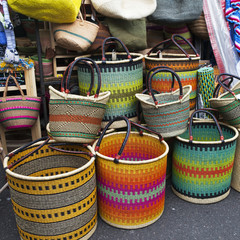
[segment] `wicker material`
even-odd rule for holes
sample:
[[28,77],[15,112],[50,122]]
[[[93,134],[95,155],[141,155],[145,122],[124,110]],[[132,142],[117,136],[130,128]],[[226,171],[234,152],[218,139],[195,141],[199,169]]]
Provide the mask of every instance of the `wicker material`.
[[[205,204],[216,202],[225,198],[229,193],[236,146],[236,140],[239,135],[237,129],[226,124],[220,123],[220,126],[210,120],[197,121],[192,125],[192,115],[189,126],[192,130],[193,134],[190,133],[190,141],[188,131],[177,137],[175,143],[173,153],[172,178],[172,187],[180,198],[194,203]],[[195,113],[203,111],[198,109]],[[193,142],[191,140],[193,135]],[[211,114],[205,111],[203,112]],[[212,114],[211,115],[216,121]]]
[[[110,92],[108,91],[99,93],[101,85],[101,80],[100,73],[98,67],[94,61],[90,59],[86,58],[79,58],[72,63],[68,66],[68,70],[67,83],[68,83],[71,76],[70,72],[71,73],[74,67],[78,63],[85,63],[87,66],[92,66],[84,61],[88,61],[92,63],[97,70],[98,76],[98,88],[95,95],[91,97],[88,93],[87,96],[84,96],[72,94],[69,94],[69,88],[67,84],[66,89],[61,92],[55,89],[51,86],[49,86],[50,97],[49,106],[49,128],[51,136],[57,141],[75,142],[84,143],[92,143],[96,138],[101,128],[101,124],[106,108],[106,104],[109,100]],[[89,92],[91,91],[92,85],[94,81],[92,77]],[[66,74],[66,72],[62,80],[62,85]]]
[[[174,34],[171,39],[166,40],[160,43],[150,50],[148,54],[145,57],[145,66],[148,71],[154,67],[163,66],[168,67],[175,71],[179,76],[181,80],[182,86],[191,85],[192,87],[192,91],[190,95],[190,108],[191,110],[195,109],[196,104],[197,90],[197,71],[199,66],[199,62],[200,58],[192,44],[185,39],[195,52],[195,54],[187,54],[179,45],[175,40],[177,38],[184,39],[181,35]],[[152,87],[160,92],[168,92],[171,87],[171,74],[165,73],[159,73],[154,76],[152,83]],[[171,40],[180,50],[186,54],[174,53],[169,53],[165,50],[162,54],[157,53],[153,53],[158,47],[162,45],[170,42]],[[176,91],[176,88],[172,89]]]
[[220,79],[224,76],[228,76],[233,77],[239,80],[240,80],[240,78],[231,74],[226,74],[224,73],[219,75],[217,79],[218,79],[219,84],[228,91],[217,97],[209,99],[209,100],[211,107],[217,109],[223,118],[224,122],[226,122],[231,125],[237,128],[240,128],[240,103],[239,99],[240,89],[240,82],[239,82],[231,89],[228,88]]
[[[189,85],[182,87],[180,79],[178,75],[173,71],[169,69],[158,67],[152,74],[149,79],[149,92],[152,94],[136,94],[136,98],[140,101],[142,109],[144,119],[148,127],[149,128],[159,133],[164,137],[168,137],[168,138],[176,136],[186,131],[188,122],[190,106],[190,102],[189,98],[192,87]],[[168,72],[172,78],[173,83],[175,77],[178,81],[180,89],[177,90],[170,93],[166,93],[154,94],[151,88],[151,83],[154,75],[163,72]]]
[[97,213],[95,163],[94,151],[90,146],[84,147],[78,145],[62,143],[57,147],[64,150],[88,152],[90,156],[51,149],[49,146],[55,142],[46,143],[40,150],[36,149],[44,143],[42,141],[14,153],[4,159],[4,167],[9,166],[34,150],[37,151],[20,162],[6,170],[8,182],[10,189],[12,203],[20,236],[23,240],[36,239],[54,240],[61,239],[87,239],[94,233],[97,223]]
[[[100,148],[97,153],[97,167],[98,201],[99,213],[102,219],[109,224],[118,228],[133,229],[144,227],[149,225],[159,219],[162,214],[164,209],[165,195],[166,173],[168,146],[164,140],[160,142],[157,136],[144,132],[142,137],[138,132],[131,132],[125,147],[121,144],[125,143],[126,132],[116,132],[105,135],[101,140],[102,135],[93,145],[94,148],[100,144]],[[122,153],[119,153],[119,148],[124,149]]]
[[[12,130],[20,128],[31,128],[35,123],[38,117],[40,109],[41,99],[40,97],[23,95],[24,94],[19,84],[16,79],[16,78],[11,75],[9,75],[6,81],[6,83],[4,91],[3,96],[0,100],[0,122],[3,127],[8,130]],[[11,96],[7,97],[7,93],[9,80],[11,77],[14,81],[21,94],[22,95],[16,96]]]
[[[135,98],[135,94],[141,92],[143,88],[143,62],[142,64],[143,54],[131,53],[131,55],[123,43],[121,43],[127,53],[116,53],[116,60],[113,60],[115,55],[114,53],[107,52],[105,55],[104,47],[102,48],[103,52],[102,55],[96,54],[83,56],[86,57],[90,57],[95,60],[99,67],[101,72],[102,84],[101,91],[110,91],[111,94],[102,123],[102,129],[106,126],[109,121],[118,116],[127,116],[130,120],[135,121],[137,120],[136,105],[137,107],[137,99]],[[90,69],[83,65],[78,68],[78,74],[80,93],[82,94],[86,94],[91,78]],[[119,123],[116,122],[110,127],[115,128],[120,128],[126,126],[124,121],[120,121]],[[103,44],[105,47],[106,41],[115,40],[121,42],[119,39],[111,37],[104,40]],[[93,89],[96,89],[96,84]]]
[[56,24],[58,23],[53,24],[53,29],[54,37],[56,41],[57,44],[62,47],[70,50],[74,50],[83,52],[87,50],[93,43],[96,38],[98,32],[99,26],[89,21],[84,20],[80,15],[79,18],[75,20],[76,21],[72,23]]

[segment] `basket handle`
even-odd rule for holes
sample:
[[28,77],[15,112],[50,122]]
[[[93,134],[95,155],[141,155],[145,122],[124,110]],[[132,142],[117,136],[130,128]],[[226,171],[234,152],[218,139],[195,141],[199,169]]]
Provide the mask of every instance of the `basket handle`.
[[[231,76],[229,77],[228,77],[221,81],[223,84],[229,88],[230,88],[230,86],[233,81],[233,77]],[[221,90],[221,86],[219,83],[214,90],[213,95],[214,98],[217,98],[219,94],[220,88]],[[227,84],[224,83],[227,81],[230,80]]]
[[40,141],[44,141],[43,140],[45,141],[35,149],[21,158],[19,159],[15,162],[7,166],[5,169],[9,169],[11,168],[22,161],[27,158],[40,149],[45,145],[47,144],[50,139],[50,137],[43,137],[41,138],[40,138],[25,145],[12,152],[7,155],[10,159],[12,157],[26,148]]
[[107,37],[109,38],[105,38],[102,44],[102,63],[106,64],[104,63],[106,63],[105,48],[106,42],[111,41],[118,41],[121,45],[127,54],[127,58],[128,58],[130,62],[133,61],[133,60],[128,49],[121,40],[115,37]]
[[87,94],[87,96],[89,96],[93,86],[94,82],[94,71],[92,67],[88,62],[91,62],[94,67],[95,67],[97,74],[98,80],[98,84],[96,92],[94,97],[97,98],[99,95],[100,90],[101,86],[101,77],[100,70],[98,66],[95,61],[91,59],[86,57],[76,59],[73,63],[71,63],[70,67],[66,81],[66,86],[67,84],[65,91],[67,93],[69,93],[69,84],[71,76],[72,71],[75,65],[79,63],[83,63],[89,65],[92,71],[91,78],[92,76],[91,83],[91,84]]
[[162,41],[157,44],[151,49],[149,51],[147,54],[148,57],[151,53],[155,52],[155,50],[157,50],[159,46],[164,45],[162,44],[168,43],[168,45],[167,46],[162,48],[161,50],[162,50],[168,47],[173,43],[171,38],[169,39],[165,39],[167,40]]
[[156,105],[158,105],[158,101],[157,101],[155,96],[154,95],[152,87],[152,79],[155,74],[161,72],[168,72],[172,73],[172,81],[176,80],[174,79],[176,78],[179,85],[180,92],[179,93],[179,99],[182,99],[183,95],[183,91],[181,82],[180,77],[171,69],[165,68],[161,68],[153,72],[149,78],[148,82],[148,86],[150,94],[152,97],[155,104]]
[[[148,88],[148,80],[150,76],[150,73],[158,69],[164,69],[162,68],[167,69],[172,69],[166,66],[157,66],[152,68],[147,72],[146,77],[146,82],[145,83]],[[171,87],[170,92],[173,90],[174,86],[174,81],[172,81],[172,83]],[[172,78],[173,80],[174,76],[172,73]]]
[[14,76],[10,74],[7,78],[6,81],[5,87],[2,100],[4,102],[6,101],[8,86],[10,78],[12,78],[14,81],[17,87],[20,92],[23,99],[24,100],[25,100],[25,96],[18,82]]
[[[126,122],[127,126],[127,130],[126,135],[120,149],[118,153],[114,159],[114,163],[119,163],[119,158],[120,160],[123,151],[128,140],[131,130],[131,125],[133,125],[137,127],[139,129],[143,129],[150,132],[155,134],[159,136],[160,141],[164,140],[163,139],[163,137],[158,133],[138,124],[131,121],[126,117],[124,116],[119,116],[108,122],[108,123],[105,127],[99,138],[95,148],[95,151],[98,152],[100,147],[101,142],[107,130],[111,125],[112,123],[116,121],[123,120]],[[140,132],[140,135],[142,135],[142,132]]]
[[226,76],[232,77],[237,79],[240,80],[240,76],[239,78],[238,76],[227,73],[221,73],[223,74],[219,74],[219,76],[217,78],[218,83],[226,90],[233,95],[233,97],[237,100],[239,100],[233,91],[220,81],[220,78],[225,75]]
[[[69,143],[54,143],[48,146],[49,148],[57,151],[66,153],[79,154],[84,154],[91,157],[95,156],[95,155],[89,152],[79,151],[74,151],[66,150],[59,148],[55,147],[58,146],[69,145]],[[85,147],[89,145],[87,144],[75,144],[78,145]]]
[[178,34],[173,34],[171,38],[174,44],[189,58],[190,61],[191,59],[191,58],[189,54],[178,44],[176,38],[181,38],[184,42],[188,44],[194,52],[197,58],[198,56],[199,58],[199,53],[198,55],[197,51],[191,43],[184,37]]
[[[193,118],[196,113],[203,112],[211,116],[216,124],[218,130],[220,135],[220,140],[221,140],[223,144],[224,142],[224,137],[220,126],[215,116],[210,112],[203,109],[198,109],[200,110],[196,110],[191,114],[189,124],[189,142],[192,143],[193,139],[192,130]],[[210,108],[207,110],[215,110]]]

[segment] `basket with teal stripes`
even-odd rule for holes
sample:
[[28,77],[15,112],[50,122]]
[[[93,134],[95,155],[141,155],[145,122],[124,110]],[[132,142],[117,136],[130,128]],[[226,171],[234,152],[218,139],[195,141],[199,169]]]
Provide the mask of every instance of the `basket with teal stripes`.
[[[109,99],[104,117],[102,123],[102,129],[106,126],[108,122],[118,116],[125,116],[133,121],[137,121],[137,100],[134,94],[142,92],[143,88],[143,55],[138,53],[130,53],[124,44],[118,38],[110,37],[104,40],[102,47],[102,54],[96,54],[81,56],[84,57],[88,57],[96,61],[100,69],[102,81],[101,91],[110,91],[111,95]],[[87,93],[91,79],[91,70],[82,64],[78,66],[78,76],[80,93],[85,94]],[[118,41],[126,52],[105,52],[105,45],[111,41]],[[110,128],[119,128],[127,126],[124,121],[120,121],[120,123],[115,122]],[[96,89],[96,84],[94,84],[93,91]]]
[[218,76],[217,80],[221,87],[223,87],[226,91],[225,93],[216,97],[209,99],[211,107],[217,109],[225,122],[237,128],[240,128],[240,82],[238,82],[230,89],[224,82],[223,78],[233,78],[239,80],[240,80],[240,77],[231,74],[225,73],[223,73]]
[[[211,112],[201,109],[196,111],[190,116],[189,130],[176,137],[173,152],[172,175],[172,190],[180,198],[193,203],[203,204],[214,203],[225,199],[229,194],[234,160],[234,156],[236,148],[236,142],[239,134],[237,129],[224,123],[219,123]],[[193,121],[194,114],[204,112],[212,117],[214,121],[210,120]]]

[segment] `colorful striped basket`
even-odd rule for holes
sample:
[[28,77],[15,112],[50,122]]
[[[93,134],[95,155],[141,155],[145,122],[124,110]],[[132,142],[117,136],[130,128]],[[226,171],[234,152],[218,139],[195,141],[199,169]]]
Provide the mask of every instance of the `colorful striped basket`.
[[[92,143],[96,138],[101,128],[101,123],[106,109],[106,105],[109,99],[110,91],[103,92],[99,93],[101,86],[101,76],[97,64],[92,59],[86,58],[79,58],[69,65],[62,80],[61,92],[55,89],[51,86],[49,86],[50,99],[49,104],[49,128],[51,136],[57,141],[85,143]],[[87,96],[83,96],[75,94],[69,94],[69,83],[74,66],[79,63],[83,63],[91,69],[91,81],[89,82],[90,86]],[[89,96],[94,82],[93,66],[96,68],[98,83],[95,95]],[[64,81],[66,77],[66,85],[64,88]]]
[[240,128],[240,82],[239,82],[231,89],[227,87],[227,85],[222,82],[221,79],[223,76],[228,77],[232,77],[240,81],[240,77],[231,74],[223,73],[218,76],[217,80],[218,82],[227,92],[217,97],[209,99],[211,107],[217,109],[223,118],[224,122],[226,122],[231,125],[237,128]]
[[[137,121],[137,115],[136,111],[137,101],[135,94],[141,92],[143,89],[143,55],[138,53],[130,53],[124,44],[117,38],[113,37],[109,37],[104,40],[102,47],[102,55],[98,54],[88,55],[82,57],[89,57],[96,61],[101,71],[102,83],[101,91],[110,91],[111,94],[104,117],[102,123],[102,129],[106,126],[108,122],[118,116],[124,116],[128,117],[131,121]],[[80,93],[83,94],[87,92],[88,88],[91,78],[91,72],[86,66],[82,65],[78,67],[78,74]],[[120,42],[126,52],[122,53],[116,52],[107,52],[106,54],[104,49],[107,42],[112,41],[112,40]],[[116,122],[110,127],[114,128],[120,128],[126,126],[124,121],[121,121],[121,124]],[[97,88],[94,86],[93,90]]]
[[[41,97],[32,96],[24,95],[24,94],[18,82],[14,76],[10,75],[9,75],[6,81],[5,87],[4,91],[3,96],[0,100],[0,122],[3,127],[7,130],[12,130],[21,128],[31,128],[35,123],[37,119],[39,114],[41,101]],[[10,78],[12,78],[21,94],[22,95],[15,96],[11,96],[7,97],[8,85]]]
[[[165,200],[166,172],[168,147],[166,142],[162,140],[161,136],[157,133],[151,134],[145,132],[141,134],[131,131],[131,124],[147,131],[149,130],[138,124],[131,122],[125,117],[117,117],[109,122],[106,126],[98,141],[93,144],[93,148],[95,148],[97,157],[96,162],[97,169],[98,201],[98,207],[99,213],[102,219],[109,224],[115,227],[129,229],[141,228],[149,225],[158,220],[163,213]],[[112,123],[120,120],[125,120],[128,130],[126,131],[110,133],[105,135],[105,132]]]
[[26,240],[36,240],[79,239],[84,240],[89,239],[94,232],[97,226],[97,198],[96,185],[95,162],[95,153],[91,146],[83,146],[75,144],[58,143],[56,147],[56,141],[42,138],[13,151],[4,160],[4,164],[10,189],[11,199],[18,229],[21,239]]
[[[224,123],[219,124],[213,114],[204,110],[196,110],[191,116],[189,126],[189,133],[187,131],[181,135],[176,137],[173,153],[172,178],[172,188],[174,193],[180,198],[193,203],[203,204],[214,203],[222,200],[227,197],[230,191],[230,186],[236,146],[236,141],[239,135],[237,129]],[[215,121],[207,120],[195,121],[193,125],[193,116],[200,111],[210,115]]]
[[[190,108],[191,110],[195,109],[196,104],[197,90],[197,69],[198,71],[200,57],[196,50],[190,42],[180,35],[174,34],[171,39],[168,39],[162,42],[161,42],[151,49],[145,57],[145,65],[147,70],[150,70],[155,67],[160,66],[165,66],[170,68],[174,70],[179,76],[181,80],[182,86],[188,85],[192,85],[192,91],[190,95]],[[154,76],[152,83],[152,87],[157,90],[161,92],[169,92],[169,89],[171,89],[171,83],[172,81],[171,74],[166,72],[162,72]],[[190,45],[195,54],[189,54],[183,49],[179,45],[177,42],[178,38],[182,39]],[[167,50],[163,51],[161,50],[168,49],[168,46],[172,46],[170,45],[174,44],[185,54],[175,53],[168,53]],[[164,44],[164,49],[157,49]]]
[[[190,102],[189,97],[192,89],[191,85],[189,85],[182,87],[180,79],[178,75],[171,69],[158,67],[151,75],[149,78],[148,85],[150,95],[148,94],[136,94],[136,98],[140,101],[142,109],[144,119],[148,127],[149,128],[159,133],[164,137],[171,138],[169,137],[174,137],[186,131],[188,122],[190,107]],[[176,90],[169,93],[165,93],[155,94],[152,89],[152,81],[155,74],[166,72],[170,74],[172,78],[172,83],[176,78],[180,88]],[[174,85],[171,86],[174,87]]]

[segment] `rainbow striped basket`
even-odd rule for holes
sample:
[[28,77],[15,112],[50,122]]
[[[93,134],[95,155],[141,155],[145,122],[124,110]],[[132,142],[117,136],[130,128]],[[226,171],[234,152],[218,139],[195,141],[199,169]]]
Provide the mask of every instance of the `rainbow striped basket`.
[[[230,191],[230,188],[236,143],[239,134],[236,128],[223,123],[218,123],[213,114],[204,110],[196,110],[191,116],[189,126],[189,134],[188,131],[176,137],[173,152],[172,177],[172,188],[174,193],[179,197],[189,202],[201,204],[215,203],[227,197]],[[203,112],[208,114],[215,120],[213,121],[209,120],[193,121],[193,116],[199,112]]]
[[[158,220],[164,211],[165,195],[166,173],[168,148],[167,142],[163,141],[160,134],[155,135],[144,132],[142,135],[137,132],[130,131],[132,122],[124,117],[118,117],[110,121],[105,128],[98,141],[93,144],[93,148],[95,148],[97,157],[96,161],[97,171],[98,201],[98,210],[102,219],[109,224],[118,228],[133,229],[144,227],[149,225]],[[116,132],[105,135],[105,132],[114,120],[119,121],[125,120],[128,128],[127,132]],[[150,131],[141,125],[135,124],[135,126],[142,128],[147,131]]]
[[[198,71],[200,57],[196,50],[190,42],[181,35],[174,34],[171,39],[168,39],[162,42],[161,42],[151,49],[145,57],[145,66],[148,71],[155,67],[159,66],[164,67],[168,67],[175,71],[179,76],[181,80],[182,86],[191,85],[192,89],[190,96],[190,110],[194,110],[196,105],[197,91],[197,69]],[[165,72],[161,72],[155,75],[153,79],[152,84],[153,89],[157,90],[161,93],[167,92],[171,89],[172,77],[170,73]],[[178,53],[171,53],[166,50],[162,49],[159,50],[159,46],[165,45],[165,49],[173,44],[178,47],[184,54]],[[188,54],[177,42],[177,38],[184,40],[192,49],[194,53]],[[173,90],[177,90],[176,86]]]
[[[97,63],[99,67],[101,72],[102,82],[101,91],[110,91],[111,95],[109,99],[104,117],[102,123],[102,129],[106,126],[108,122],[118,116],[125,116],[133,121],[137,121],[137,114],[136,110],[137,106],[137,100],[134,94],[142,92],[143,88],[143,55],[139,53],[130,53],[124,44],[117,38],[113,37],[109,37],[104,40],[102,47],[102,54],[96,54],[81,56],[82,57],[89,57],[93,59]],[[91,72],[87,66],[81,64],[78,68],[79,89],[81,94],[85,94],[88,90],[91,78]],[[117,41],[121,44],[125,52],[105,52],[105,45],[112,40]],[[119,122],[121,123],[115,122],[113,123],[112,128],[120,128],[126,126],[124,121]],[[96,89],[96,85],[94,85],[93,90]]]
[[[3,96],[0,100],[0,122],[3,127],[7,130],[12,130],[21,128],[31,128],[35,123],[37,119],[39,114],[41,101],[41,97],[32,96],[24,95],[24,94],[18,82],[14,76],[10,75],[9,75],[6,81],[5,87],[4,91]],[[14,96],[7,96],[8,85],[10,78],[12,78],[21,94],[22,95]]]
[[58,143],[45,137],[46,138],[39,139],[11,152],[4,160],[4,167],[6,170],[7,178],[10,189],[11,199],[18,229],[21,239],[26,240],[54,240],[77,239],[85,240],[89,239],[96,229],[97,225],[97,197],[95,163],[95,153],[91,146],[85,146],[77,144],[65,143]]

